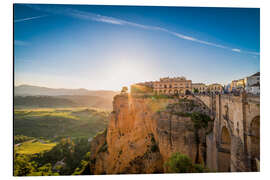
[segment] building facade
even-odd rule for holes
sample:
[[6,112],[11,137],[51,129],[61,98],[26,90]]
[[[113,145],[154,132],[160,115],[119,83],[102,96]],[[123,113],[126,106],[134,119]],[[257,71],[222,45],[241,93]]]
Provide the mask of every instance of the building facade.
[[154,81],[153,84],[153,89],[154,93],[159,94],[187,94],[187,93],[192,91],[192,81],[190,80],[188,80],[184,77],[176,77],[172,78],[166,77],[164,78],[160,78],[160,81]]
[[213,83],[215,84],[206,85],[202,83],[193,83],[192,86],[192,92],[195,93],[221,93],[223,90],[223,86],[221,84]]
[[230,84],[230,90],[231,92],[236,91],[240,92],[245,90],[248,93],[255,94],[259,94],[260,92],[260,72],[258,72],[250,76],[246,77],[242,79],[237,80],[233,80]]
[[135,85],[145,86],[151,88],[152,88],[152,92],[156,94],[165,94],[169,95],[178,94],[187,94],[187,93],[192,91],[192,81],[190,80],[188,80],[184,77],[177,77],[169,78],[171,77],[167,77],[163,78],[159,78],[161,79],[158,81],[150,81],[148,82],[138,83]]
[[213,84],[208,85],[208,92],[215,93],[221,93],[223,90],[223,86],[220,84],[215,83]]
[[244,90],[246,86],[245,81],[244,79],[240,79],[238,80],[233,80],[230,85],[230,90],[231,92],[236,91],[240,91]]
[[230,92],[234,91],[235,89],[236,91],[237,85],[237,80],[233,80],[230,84]]
[[256,94],[260,94],[260,73],[258,72],[254,74],[245,78],[244,77],[245,85],[245,89],[247,93]]
[[236,88],[240,90],[243,89],[245,89],[246,86],[245,81],[244,79],[239,79],[237,82],[237,87]]
[[201,83],[193,83],[192,86],[192,92],[195,93],[203,93],[207,91],[207,86],[205,84]]
[[[134,84],[132,89],[135,90],[132,92],[136,93],[140,92],[141,93],[147,93],[164,94],[171,95],[175,94],[200,93],[211,93],[220,94],[225,92],[226,91],[227,93],[234,92],[239,92],[246,91],[247,93],[256,94],[260,94],[260,72],[257,73],[252,75],[238,80],[234,80],[225,88],[223,85],[216,83],[211,84],[207,85],[203,83],[192,83],[192,81],[187,79],[184,77],[174,77],[172,78],[168,77],[162,78],[161,77],[159,81],[153,81],[138,83]],[[138,89],[136,90],[133,89]]]

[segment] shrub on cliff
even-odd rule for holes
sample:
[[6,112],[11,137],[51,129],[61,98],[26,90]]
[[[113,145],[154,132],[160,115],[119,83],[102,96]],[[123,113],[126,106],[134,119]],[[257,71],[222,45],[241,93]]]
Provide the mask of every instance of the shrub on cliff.
[[90,175],[91,173],[90,174],[90,170],[89,166],[90,167],[89,163],[90,159],[90,152],[87,152],[84,157],[83,160],[82,159],[79,165],[75,170],[73,174],[74,175]]
[[169,159],[165,164],[165,166],[167,169],[169,173],[191,173],[192,171],[192,164],[191,159],[187,156],[178,152],[173,154],[172,155]]
[[208,115],[200,113],[192,113],[191,116],[191,118],[194,124],[194,128],[196,129],[207,128],[208,126],[208,122],[212,120],[211,119]]
[[131,89],[130,90],[131,94],[143,94],[152,93],[153,91],[153,89],[149,87],[141,85],[140,85],[134,84],[136,85],[131,85]]
[[196,87],[194,90],[195,95],[196,94],[200,92],[199,91]]
[[125,86],[123,87],[122,88],[121,93],[127,93],[128,89],[129,88]]
[[174,152],[168,160],[164,165],[167,170],[167,172],[172,173],[198,173],[207,172],[207,170],[203,165],[197,164],[193,164],[190,158],[186,155],[182,154],[178,152],[175,153]]
[[152,142],[151,147],[151,152],[159,152],[159,148],[156,142],[153,134],[151,133],[150,137],[151,135],[151,144]]
[[148,97],[151,97],[153,99],[173,99],[176,97],[172,95],[163,94],[159,94],[157,95],[152,95]]
[[98,153],[102,152],[106,152],[108,150],[108,146],[106,140],[105,142],[98,151]]

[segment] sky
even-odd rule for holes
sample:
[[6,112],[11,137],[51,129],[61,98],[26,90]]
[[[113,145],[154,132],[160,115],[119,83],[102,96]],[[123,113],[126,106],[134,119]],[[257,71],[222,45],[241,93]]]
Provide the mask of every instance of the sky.
[[260,71],[260,10],[256,8],[216,8],[129,6],[60,5],[38,4],[14,4],[14,73],[15,85],[27,84],[55,88],[84,88],[92,90],[121,90],[121,87],[140,82],[158,80],[162,77],[172,77],[183,76],[195,83],[199,82],[208,84],[213,83],[227,84],[233,80],[248,76]]

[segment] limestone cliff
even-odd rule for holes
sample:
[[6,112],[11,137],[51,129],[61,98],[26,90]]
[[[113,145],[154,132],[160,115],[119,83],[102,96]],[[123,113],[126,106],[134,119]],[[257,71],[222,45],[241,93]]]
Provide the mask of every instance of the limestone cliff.
[[210,114],[209,110],[202,102],[194,100],[192,96],[180,98],[164,98],[153,96],[138,96],[127,94],[122,94],[114,97],[113,106],[113,111],[110,116],[110,121],[107,130],[96,136],[91,143],[90,169],[93,174],[109,174],[132,173],[159,173],[166,172],[166,168],[162,165],[170,157],[173,152],[179,152],[188,155],[194,162],[203,164],[206,159],[206,142],[205,138],[207,133],[211,131],[212,127],[212,121],[204,121],[204,119],[196,121],[196,116],[201,115],[206,115]]

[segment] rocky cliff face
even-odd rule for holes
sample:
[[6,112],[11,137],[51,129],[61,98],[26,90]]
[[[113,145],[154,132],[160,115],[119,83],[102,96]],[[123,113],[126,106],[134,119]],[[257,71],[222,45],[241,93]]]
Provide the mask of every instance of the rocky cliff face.
[[108,174],[131,173],[158,173],[167,172],[164,163],[174,152],[179,152],[188,155],[195,163],[205,163],[206,146],[205,139],[206,135],[212,128],[212,122],[207,119],[208,116],[200,116],[209,114],[209,109],[200,102],[191,97],[179,99],[180,98],[165,98],[138,96],[133,96],[126,94],[122,94],[114,97],[113,106],[113,111],[110,116],[110,121],[107,130],[96,136],[91,143],[91,156],[90,166],[92,174]]

